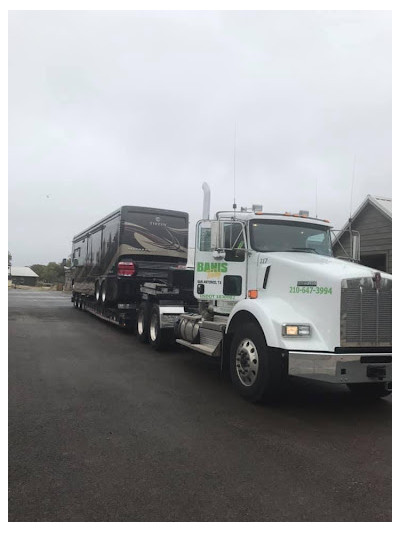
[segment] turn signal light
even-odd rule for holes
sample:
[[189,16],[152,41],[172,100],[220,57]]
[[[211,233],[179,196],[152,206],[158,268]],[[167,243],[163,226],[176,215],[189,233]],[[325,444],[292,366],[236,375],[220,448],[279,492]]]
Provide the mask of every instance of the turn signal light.
[[118,263],[117,270],[117,275],[120,276],[133,276],[136,272],[136,266],[134,262],[130,261],[122,261]]
[[248,297],[251,299],[256,299],[258,296],[258,290],[249,290],[248,293]]
[[284,324],[282,327],[282,334],[284,337],[303,336],[310,336],[311,332],[311,328],[310,325],[306,324]]

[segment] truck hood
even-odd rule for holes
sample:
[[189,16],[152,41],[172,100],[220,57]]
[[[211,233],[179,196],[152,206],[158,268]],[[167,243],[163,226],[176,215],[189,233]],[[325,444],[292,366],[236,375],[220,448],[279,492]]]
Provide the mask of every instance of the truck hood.
[[[293,350],[334,351],[340,344],[340,330],[342,281],[348,279],[373,278],[377,270],[365,266],[331,257],[303,252],[271,252],[258,254],[257,282],[252,284],[258,291],[258,297],[250,305],[248,299],[240,301],[237,308],[257,307],[259,315],[255,315],[260,323],[269,323],[268,331],[265,329],[265,334],[272,346]],[[311,338],[282,338],[282,324],[310,324],[312,329]],[[381,273],[381,277],[391,279],[391,274]]]
[[[294,271],[317,275],[321,275],[325,278],[340,280],[345,279],[367,277],[373,277],[377,270],[369,267],[348,261],[327,256],[304,252],[274,252],[261,255],[269,258],[271,264],[280,264],[289,268]],[[382,277],[390,278],[391,275],[381,271]]]

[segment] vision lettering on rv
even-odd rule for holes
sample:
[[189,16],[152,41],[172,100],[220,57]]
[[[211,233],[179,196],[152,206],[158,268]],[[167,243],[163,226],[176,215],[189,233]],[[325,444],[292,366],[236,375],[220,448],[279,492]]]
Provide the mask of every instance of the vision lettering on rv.
[[196,268],[198,272],[220,272],[224,273],[228,271],[228,267],[227,263],[217,263],[201,262],[197,262],[197,266]]

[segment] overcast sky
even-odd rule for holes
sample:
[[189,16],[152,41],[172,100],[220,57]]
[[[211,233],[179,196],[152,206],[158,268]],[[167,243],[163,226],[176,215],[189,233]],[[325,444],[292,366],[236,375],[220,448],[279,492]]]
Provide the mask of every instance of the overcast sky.
[[140,205],[189,211],[192,231],[202,212],[202,181],[207,181],[211,188],[211,211],[231,208],[233,201],[234,132],[236,123],[236,196],[239,207],[262,203],[266,212],[309,210],[341,227],[349,215],[354,160],[353,210],[370,194],[391,198],[391,13],[366,11],[148,12],[11,11],[9,19],[9,248],[16,266],[59,261],[70,254],[72,236],[121,205]]

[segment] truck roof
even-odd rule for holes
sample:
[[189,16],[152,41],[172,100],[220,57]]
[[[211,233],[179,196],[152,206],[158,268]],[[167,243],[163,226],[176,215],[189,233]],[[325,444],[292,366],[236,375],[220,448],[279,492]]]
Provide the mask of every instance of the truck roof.
[[232,219],[233,217],[239,220],[248,220],[252,219],[271,220],[294,221],[293,222],[325,226],[330,229],[332,226],[329,220],[312,217],[304,215],[285,213],[269,213],[249,211],[245,212],[222,211],[217,213],[217,218],[223,219],[226,218]]

